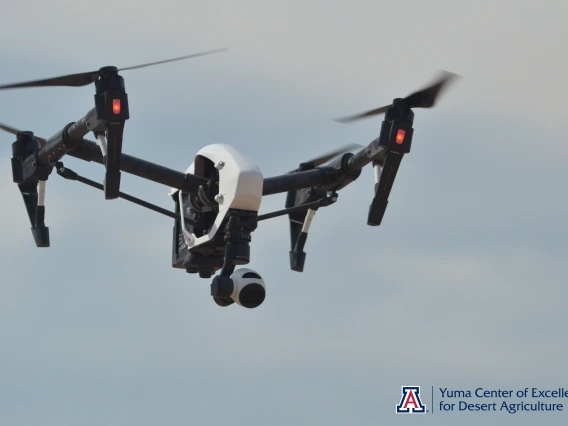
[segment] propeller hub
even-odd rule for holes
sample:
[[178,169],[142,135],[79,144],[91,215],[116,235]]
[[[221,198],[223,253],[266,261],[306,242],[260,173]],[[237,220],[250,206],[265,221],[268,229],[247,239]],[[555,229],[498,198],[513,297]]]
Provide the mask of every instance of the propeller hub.
[[34,135],[32,131],[21,131],[17,133],[17,141],[19,142],[26,141],[30,141],[34,140]]
[[40,149],[40,143],[35,138],[33,132],[29,131],[21,131],[17,133],[17,141],[12,144],[12,153],[14,157],[25,157],[36,152]]
[[99,71],[100,75],[103,76],[108,75],[115,74],[118,72],[118,68],[114,66],[106,66],[99,69]]
[[388,108],[385,114],[385,120],[389,121],[391,120],[398,119],[406,121],[412,124],[414,119],[414,112],[410,108],[406,99],[397,98],[393,100],[393,104]]
[[115,90],[124,91],[125,87],[124,78],[118,74],[118,68],[113,66],[106,66],[99,70],[98,78],[95,80],[95,84],[97,93],[101,93],[110,90]]

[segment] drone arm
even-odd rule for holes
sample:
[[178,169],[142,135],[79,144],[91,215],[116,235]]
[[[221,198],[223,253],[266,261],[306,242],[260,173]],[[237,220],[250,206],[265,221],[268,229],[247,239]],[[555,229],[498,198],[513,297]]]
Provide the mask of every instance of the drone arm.
[[69,124],[50,138],[45,145],[38,151],[36,156],[38,163],[42,164],[53,163],[61,159],[67,152],[75,147],[78,141],[81,141],[83,137],[91,131],[95,132],[104,130],[105,124],[103,120],[97,118],[96,110],[94,108],[78,121]]
[[68,126],[66,130],[67,137],[72,140],[80,140],[91,131],[95,132],[100,131],[104,131],[105,124],[105,120],[97,118],[96,108],[93,108],[83,117],[78,121]]
[[[93,128],[87,128],[88,122],[97,126],[92,110],[79,122],[70,124],[50,138],[45,145],[38,150],[22,160],[21,181],[33,178],[41,167],[51,167],[67,154],[88,162],[93,161],[104,165],[104,160],[99,145],[94,142],[81,138]],[[194,175],[180,172],[125,154],[121,154],[120,170],[167,186],[177,188],[189,194],[196,195],[201,185],[207,185],[208,180]]]
[[[121,154],[120,169],[127,173],[171,187],[179,189],[186,193],[197,196],[200,186],[208,184],[209,180],[192,174],[187,174],[132,156],[123,153]],[[88,162],[93,161],[103,165],[103,157],[99,145],[94,142],[84,139],[77,143],[74,149],[68,152],[69,155],[83,160]]]
[[379,145],[380,137],[370,143],[369,145],[353,155],[347,162],[347,167],[350,172],[357,172],[359,171],[368,164],[374,161],[382,162],[384,159],[386,151],[385,146]]
[[264,179],[263,190],[263,195],[269,195],[297,190],[305,188],[331,185],[341,180],[342,176],[341,169],[333,167],[320,167],[315,169],[288,174]]
[[[91,131],[96,133],[104,131],[106,124],[102,119],[97,118],[96,108],[94,108],[78,121],[70,124],[50,138],[45,145],[37,153],[33,161],[39,164],[52,164],[60,160],[66,154],[88,161],[93,161],[104,165],[105,161],[99,145],[94,142],[82,138]],[[108,155],[119,155],[119,160],[112,163],[119,166],[119,170],[171,187],[178,188],[185,192],[193,195],[197,194],[200,186],[208,184],[208,180],[197,176],[180,172],[125,154],[117,154],[116,150]],[[112,173],[118,173],[118,170],[107,170]],[[113,145],[122,145],[116,143]]]

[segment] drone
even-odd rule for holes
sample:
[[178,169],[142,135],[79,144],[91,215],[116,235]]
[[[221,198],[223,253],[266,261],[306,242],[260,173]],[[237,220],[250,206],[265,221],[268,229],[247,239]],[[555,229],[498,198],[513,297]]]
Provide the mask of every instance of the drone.
[[[366,165],[371,164],[374,170],[374,196],[369,208],[367,224],[374,227],[381,224],[396,175],[404,155],[410,152],[413,133],[414,108],[432,108],[439,96],[458,75],[443,71],[432,84],[404,98],[397,98],[389,105],[336,120],[342,124],[385,114],[379,136],[366,146],[351,144],[302,163],[294,170],[279,176],[265,177],[253,160],[233,146],[225,144],[208,145],[197,152],[193,162],[184,173],[122,153],[124,125],[129,118],[129,108],[124,79],[119,72],[218,53],[227,49],[217,49],[171,59],[124,68],[108,66],[95,71],[20,83],[1,85],[0,90],[35,87],[56,86],[80,87],[95,83],[94,107],[79,120],[68,124],[48,139],[0,123],[0,129],[16,135],[11,160],[13,179],[21,193],[31,225],[32,234],[37,247],[50,247],[49,229],[45,224],[45,198],[46,182],[54,169],[63,178],[80,182],[103,191],[106,200],[121,198],[174,219],[172,243],[172,266],[211,280],[211,296],[218,305],[225,307],[235,303],[247,308],[257,308],[266,298],[266,283],[259,273],[247,268],[235,270],[237,266],[250,264],[251,235],[261,221],[288,215],[291,244],[290,269],[303,273],[306,257],[305,246],[312,221],[317,210],[336,203],[339,191],[357,179]],[[120,191],[121,171],[171,187],[169,194],[175,206],[170,211]],[[105,174],[103,184],[85,178],[64,166],[62,159],[66,155],[105,166]],[[287,193],[284,210],[258,215],[262,196]],[[92,132],[97,142],[84,138]]]

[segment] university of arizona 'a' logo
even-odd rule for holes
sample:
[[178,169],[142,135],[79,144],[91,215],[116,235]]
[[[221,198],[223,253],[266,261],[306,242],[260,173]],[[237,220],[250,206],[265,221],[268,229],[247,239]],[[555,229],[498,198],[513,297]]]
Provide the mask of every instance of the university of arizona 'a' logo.
[[402,386],[402,394],[400,402],[396,407],[396,413],[426,413],[426,406],[422,403],[420,395],[420,386]]

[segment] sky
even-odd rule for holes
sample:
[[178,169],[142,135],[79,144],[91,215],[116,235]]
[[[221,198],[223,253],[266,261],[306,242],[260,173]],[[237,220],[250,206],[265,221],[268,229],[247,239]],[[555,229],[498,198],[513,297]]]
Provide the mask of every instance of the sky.
[[[308,238],[305,273],[290,271],[288,222],[285,217],[262,223],[252,236],[250,265],[267,281],[267,299],[260,308],[218,307],[209,296],[209,282],[171,267],[172,220],[120,200],[106,201],[100,191],[51,175],[46,188],[46,219],[52,241],[49,249],[35,248],[21,197],[10,176],[11,134],[0,134],[0,193],[2,200],[0,231],[0,423],[9,425],[271,425],[312,424],[340,425],[411,424],[413,415],[395,415],[402,385],[421,385],[428,408],[433,388],[470,389],[557,388],[567,384],[565,328],[567,229],[565,115],[564,97],[568,67],[564,53],[568,7],[564,1],[390,2],[163,1],[154,3],[100,0],[97,4],[35,1],[12,2],[4,11],[0,30],[1,82],[6,83],[98,69],[106,65],[127,66],[223,47],[228,53],[124,73],[132,117],[126,124],[123,152],[182,171],[188,167],[199,148],[212,143],[230,143],[255,160],[265,176],[278,175],[319,154],[350,143],[366,144],[378,136],[381,118],[350,125],[340,125],[331,119],[384,105],[427,84],[441,68],[463,76],[432,110],[416,110],[412,152],[403,159],[381,227],[367,227],[366,216],[373,193],[373,173],[367,168],[356,182],[340,191],[337,204],[317,212]],[[0,92],[0,121],[47,138],[92,108],[94,87],[48,88]],[[433,413],[420,420],[424,425],[497,423],[505,425],[566,425],[566,413]],[[121,190],[172,209],[167,187],[124,174]],[[103,181],[102,166],[64,157],[66,166],[93,180]],[[264,197],[261,214],[284,207],[285,195]]]

